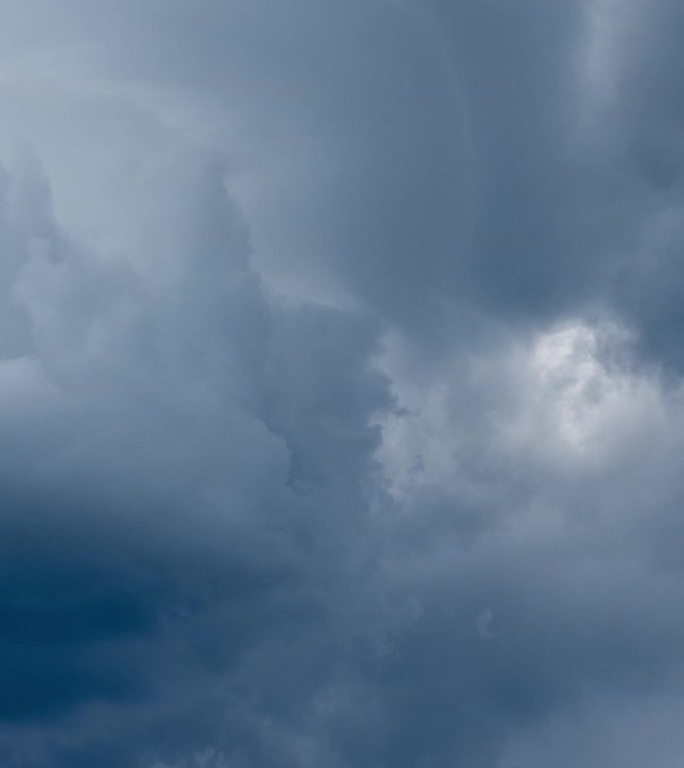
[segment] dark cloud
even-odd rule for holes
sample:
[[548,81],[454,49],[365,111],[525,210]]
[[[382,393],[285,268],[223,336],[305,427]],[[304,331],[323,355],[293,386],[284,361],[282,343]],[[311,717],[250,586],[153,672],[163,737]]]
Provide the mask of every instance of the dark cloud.
[[678,765],[682,694],[681,355],[679,349],[680,127],[680,10],[675,2],[509,0],[404,2],[253,1],[19,2],[0,1],[0,596],[0,762],[16,768],[352,768],[465,768]]

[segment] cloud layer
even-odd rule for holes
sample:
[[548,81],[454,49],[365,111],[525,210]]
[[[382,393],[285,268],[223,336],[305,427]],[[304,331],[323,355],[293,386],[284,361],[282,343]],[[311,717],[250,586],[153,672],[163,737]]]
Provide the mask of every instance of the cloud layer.
[[540,0],[429,2],[293,0],[66,2],[0,0],[0,758],[14,768],[447,768],[679,766],[684,660],[682,509],[683,362],[679,344],[682,216],[679,34],[684,16],[676,2]]

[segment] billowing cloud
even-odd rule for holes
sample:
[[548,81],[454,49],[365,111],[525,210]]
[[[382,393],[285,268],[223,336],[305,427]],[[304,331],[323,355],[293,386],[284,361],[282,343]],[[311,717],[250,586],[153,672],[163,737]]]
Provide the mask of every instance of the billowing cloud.
[[15,768],[353,768],[525,768],[678,764],[683,685],[682,429],[684,418],[679,341],[681,193],[679,6],[675,2],[542,0],[218,2],[0,0],[0,723],[0,761]]

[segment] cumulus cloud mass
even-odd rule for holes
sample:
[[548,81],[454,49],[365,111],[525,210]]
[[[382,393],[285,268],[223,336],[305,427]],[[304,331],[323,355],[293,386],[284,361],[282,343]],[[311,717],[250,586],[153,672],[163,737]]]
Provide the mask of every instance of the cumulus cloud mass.
[[0,0],[0,764],[15,768],[679,768],[684,747],[684,262],[684,4],[669,0]]

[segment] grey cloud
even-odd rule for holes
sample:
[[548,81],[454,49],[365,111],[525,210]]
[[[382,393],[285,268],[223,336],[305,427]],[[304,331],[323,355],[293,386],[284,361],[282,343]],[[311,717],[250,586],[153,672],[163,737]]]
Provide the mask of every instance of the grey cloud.
[[0,760],[22,768],[102,765],[113,768],[468,767],[623,764],[628,753],[657,768],[669,768],[682,743],[673,726],[682,698],[681,401],[678,342],[679,125],[676,3],[544,2],[251,2],[15,2],[0,2],[1,76],[0,279]]
[[[308,646],[310,660],[332,641],[325,624],[343,622],[347,597],[334,598],[351,557],[363,557],[357,542],[371,457],[379,438],[367,419],[390,403],[386,380],[370,364],[377,332],[370,321],[320,307],[287,307],[269,295],[249,266],[247,241],[222,184],[222,168],[211,159],[181,152],[135,175],[120,193],[126,197],[125,217],[132,228],[118,245],[143,247],[143,253],[125,252],[117,263],[76,243],[61,230],[51,211],[49,187],[33,157],[8,177],[7,244],[13,244],[9,293],[26,329],[26,347],[3,361],[4,484],[3,717],[7,725],[8,760],[29,764],[75,764],[99,742],[104,753],[111,751],[118,717],[104,731],[96,711],[103,706],[125,714],[147,704],[161,723],[193,708],[202,686],[220,691],[206,696],[222,700],[242,658],[256,655],[282,631],[279,652],[293,665]],[[144,735],[113,751],[119,764],[138,761],[158,748]],[[38,751],[17,749],[26,728]],[[261,672],[253,671],[242,685],[262,688]],[[56,749],[52,730],[73,746]],[[191,728],[183,747],[196,743]]]

